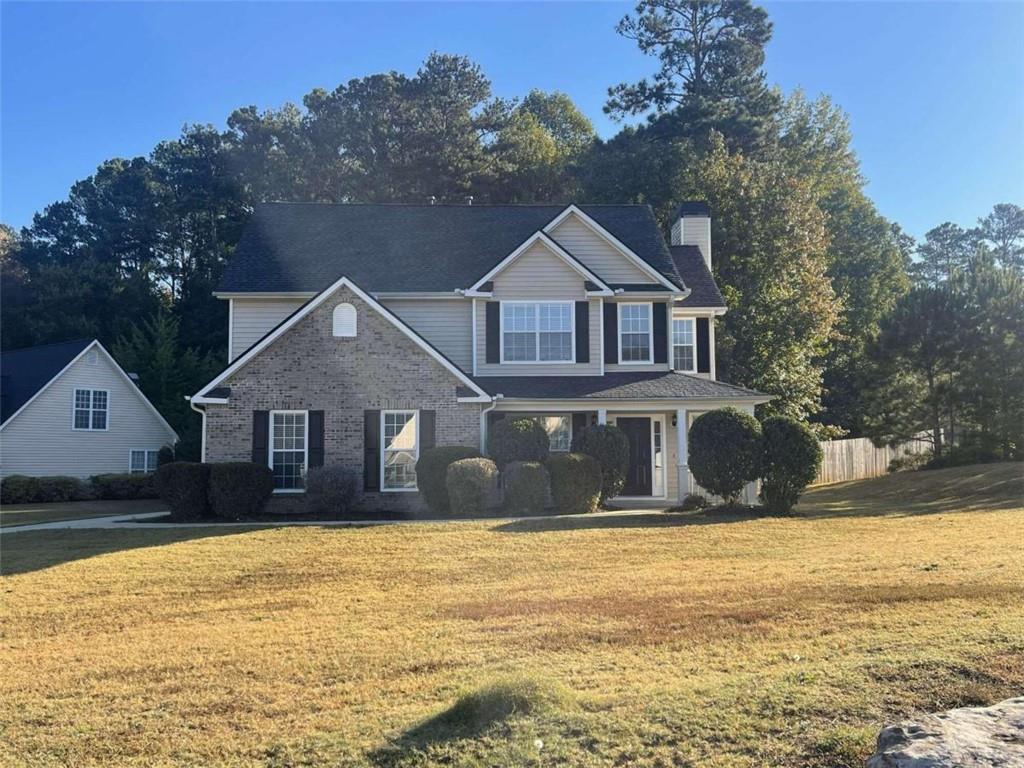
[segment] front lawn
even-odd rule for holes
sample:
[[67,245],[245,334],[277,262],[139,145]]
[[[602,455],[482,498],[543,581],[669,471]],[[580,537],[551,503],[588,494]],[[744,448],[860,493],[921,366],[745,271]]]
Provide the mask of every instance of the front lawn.
[[161,511],[168,505],[157,499],[141,499],[128,501],[114,501],[106,500],[5,505],[0,508],[0,527],[7,527],[41,523],[56,522],[119,515],[129,515]]
[[0,751],[6,765],[251,765],[255,766],[430,765],[862,766],[881,723],[923,711],[1002,700],[1024,689],[1024,484],[1020,464],[914,473],[814,490],[792,518],[716,520],[713,516],[664,515],[348,528],[98,530],[4,534],[0,627]]

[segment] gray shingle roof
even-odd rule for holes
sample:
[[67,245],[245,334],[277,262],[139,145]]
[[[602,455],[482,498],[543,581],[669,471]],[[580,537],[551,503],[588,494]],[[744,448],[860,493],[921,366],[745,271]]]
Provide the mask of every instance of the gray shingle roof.
[[[566,208],[560,205],[443,205],[270,203],[257,206],[217,287],[220,292],[320,292],[344,274],[368,291],[449,291],[470,286],[535,232],[541,229]],[[684,286],[649,205],[581,205],[581,209],[655,269],[677,285]]]
[[688,374],[671,371],[654,372],[614,372],[599,376],[530,376],[478,377],[474,379],[484,390],[493,395],[500,394],[507,398],[542,399],[592,399],[659,400],[701,399],[712,400],[732,399],[745,400],[767,398],[762,393],[732,384],[704,379]]
[[0,423],[5,422],[93,341],[92,339],[80,339],[76,340],[5,351],[0,356]]
[[670,246],[670,252],[679,273],[685,285],[691,292],[689,296],[681,302],[680,307],[725,307],[725,302],[704,260],[699,247],[692,245],[684,246]]

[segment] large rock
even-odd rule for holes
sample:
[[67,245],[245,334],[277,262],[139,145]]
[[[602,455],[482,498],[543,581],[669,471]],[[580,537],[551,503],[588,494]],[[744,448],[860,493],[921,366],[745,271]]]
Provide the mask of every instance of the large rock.
[[915,721],[909,721],[885,728],[879,733],[875,755],[868,760],[867,768],[1024,768],[1024,697],[1019,697],[988,707],[954,709],[943,713],[926,715]]

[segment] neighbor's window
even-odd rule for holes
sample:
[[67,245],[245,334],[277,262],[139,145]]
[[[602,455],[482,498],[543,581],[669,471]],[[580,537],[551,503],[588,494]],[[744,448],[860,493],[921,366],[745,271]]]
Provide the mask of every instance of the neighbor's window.
[[549,436],[549,449],[553,452],[566,452],[570,450],[572,437],[571,426],[571,417],[567,415],[559,415],[555,416],[546,416],[538,419]]
[[74,396],[74,405],[73,428],[77,430],[106,430],[108,422],[108,392],[104,390],[75,389]]
[[651,352],[653,343],[652,336],[651,303],[619,303],[619,312],[620,363],[647,363],[652,362]]
[[672,328],[673,369],[681,371],[695,371],[694,321],[691,317],[682,319],[673,319]]
[[130,451],[129,474],[145,474],[155,472],[157,468],[158,456],[158,450],[146,449],[133,449]]
[[415,468],[418,457],[418,420],[416,411],[381,411],[383,440],[382,463],[382,489],[388,491],[411,491],[417,489],[417,481]]
[[565,302],[526,303],[516,302],[502,302],[502,312],[503,362],[571,362],[573,358],[573,308],[571,303]]
[[272,470],[275,491],[301,491],[304,487],[304,481],[307,465],[307,411],[272,411],[270,415],[270,441],[269,464]]

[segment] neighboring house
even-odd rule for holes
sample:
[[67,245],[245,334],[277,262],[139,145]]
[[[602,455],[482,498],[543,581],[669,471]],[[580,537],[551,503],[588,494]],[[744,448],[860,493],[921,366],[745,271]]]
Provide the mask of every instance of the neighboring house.
[[155,471],[159,448],[174,444],[179,437],[138,388],[134,382],[97,340],[80,340],[2,352],[0,356],[0,477],[18,474],[37,476],[67,475],[82,478],[105,473],[139,473]]
[[575,432],[591,424],[614,423],[628,435],[633,452],[623,498],[633,501],[679,500],[694,488],[687,467],[687,431],[696,414],[727,405],[750,411],[769,396],[715,380],[714,323],[727,309],[711,275],[711,218],[706,203],[683,204],[666,243],[649,206],[298,204],[275,203],[257,206],[215,294],[229,302],[229,366],[192,398],[193,407],[204,412],[204,461],[254,460],[271,466],[278,492],[301,492],[308,467],[342,464],[363,476],[364,506],[417,506],[415,462],[421,451],[433,445],[459,444],[485,448],[488,428],[497,419],[526,415],[540,419],[550,435],[552,451],[568,451]]

